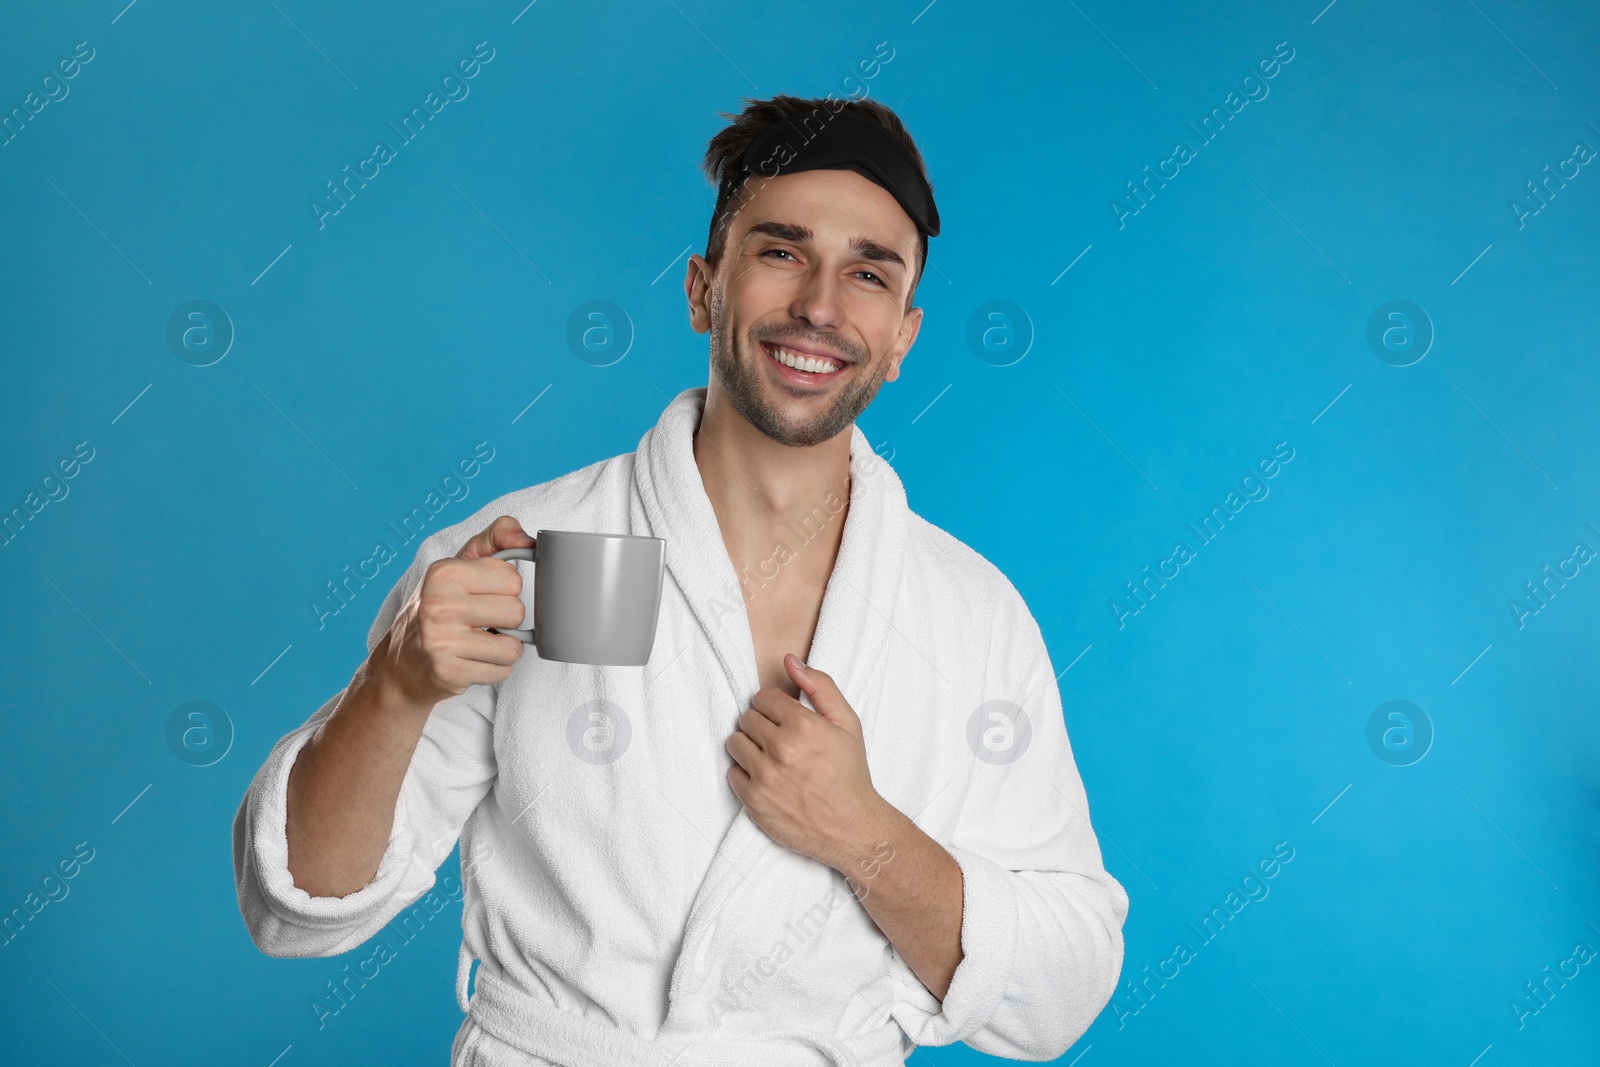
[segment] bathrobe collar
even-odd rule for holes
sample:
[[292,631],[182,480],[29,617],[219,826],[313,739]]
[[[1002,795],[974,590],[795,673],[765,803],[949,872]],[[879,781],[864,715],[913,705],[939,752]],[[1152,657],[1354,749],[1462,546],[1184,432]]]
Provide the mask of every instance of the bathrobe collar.
[[[728,709],[730,722],[745,710],[760,687],[750,624],[739,582],[693,454],[693,438],[703,413],[707,389],[699,386],[679,393],[639,443],[635,460],[633,510],[652,535],[666,539],[665,564],[726,673],[740,706]],[[872,450],[862,429],[851,424],[849,503],[840,548],[824,597],[807,662],[832,675],[847,698],[858,691],[884,655],[892,630],[889,622],[901,579],[909,514],[903,486],[893,469]],[[865,723],[871,708],[855,707]],[[646,671],[662,670],[664,665],[652,664]]]

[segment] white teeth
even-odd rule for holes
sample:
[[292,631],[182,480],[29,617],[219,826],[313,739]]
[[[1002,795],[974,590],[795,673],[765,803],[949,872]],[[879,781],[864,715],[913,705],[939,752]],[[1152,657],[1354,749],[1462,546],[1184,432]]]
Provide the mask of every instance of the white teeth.
[[843,364],[828,360],[798,355],[774,346],[770,350],[776,360],[792,368],[813,373],[828,373],[839,369]]

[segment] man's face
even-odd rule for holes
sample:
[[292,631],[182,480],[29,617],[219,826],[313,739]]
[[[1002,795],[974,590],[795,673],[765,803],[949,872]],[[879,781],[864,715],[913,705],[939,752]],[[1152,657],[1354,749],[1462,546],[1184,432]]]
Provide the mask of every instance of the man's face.
[[699,255],[692,256],[686,286],[696,332],[709,332],[713,387],[720,387],[744,419],[779,443],[803,447],[829,440],[852,424],[886,380],[893,381],[918,331],[923,310],[906,311],[918,249],[916,225],[887,190],[852,171],[827,169],[749,180],[750,194],[734,219],[715,274]]

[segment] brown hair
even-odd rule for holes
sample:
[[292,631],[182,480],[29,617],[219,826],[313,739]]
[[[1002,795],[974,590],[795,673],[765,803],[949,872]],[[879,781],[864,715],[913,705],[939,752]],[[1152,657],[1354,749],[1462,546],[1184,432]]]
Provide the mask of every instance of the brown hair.
[[[831,98],[803,98],[780,94],[765,100],[746,99],[741,113],[718,113],[731,123],[710,139],[701,168],[718,191],[703,258],[715,268],[722,254],[734,218],[748,196],[736,196],[743,185],[742,157],[752,141],[769,127],[794,115],[810,112],[821,125],[843,109],[877,121],[901,143],[926,180],[926,169],[922,156],[900,118],[890,107],[873,100],[835,100]],[[919,231],[918,256],[906,305],[908,311],[927,261],[928,237]]]

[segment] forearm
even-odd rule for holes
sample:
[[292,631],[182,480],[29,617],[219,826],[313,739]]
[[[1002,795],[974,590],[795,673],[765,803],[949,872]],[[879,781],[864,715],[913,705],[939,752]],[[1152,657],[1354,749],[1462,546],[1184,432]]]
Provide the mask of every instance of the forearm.
[[288,864],[296,886],[313,896],[343,897],[366,886],[375,874],[388,844],[401,785],[431,708],[406,697],[374,663],[382,660],[388,643],[387,635],[356,673],[341,700],[300,751],[290,772],[286,795]]
[[954,857],[901,812],[886,803],[880,817],[869,822],[860,840],[851,844],[839,861],[831,864],[846,877],[859,901],[919,980],[937,999],[943,1000],[955,970],[962,960],[963,874]]

